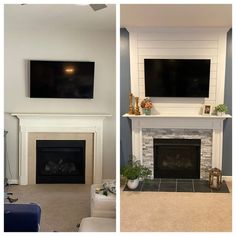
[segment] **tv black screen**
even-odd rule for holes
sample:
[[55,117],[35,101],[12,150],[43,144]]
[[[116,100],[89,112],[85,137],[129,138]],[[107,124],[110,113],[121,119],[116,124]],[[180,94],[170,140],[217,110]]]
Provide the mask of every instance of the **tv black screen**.
[[145,85],[145,96],[148,97],[209,97],[210,66],[210,59],[144,59]]
[[91,99],[93,98],[94,82],[94,72],[95,62],[83,62],[61,61],[48,61],[30,60],[30,98],[74,98]]

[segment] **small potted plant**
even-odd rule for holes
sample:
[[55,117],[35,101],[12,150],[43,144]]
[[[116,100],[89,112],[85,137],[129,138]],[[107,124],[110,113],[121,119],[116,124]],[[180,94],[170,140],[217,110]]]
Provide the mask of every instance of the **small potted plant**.
[[135,189],[137,188],[139,184],[139,180],[140,178],[144,179],[148,177],[151,173],[151,170],[144,166],[140,164],[140,161],[129,161],[127,165],[122,169],[121,173],[127,180],[127,185],[129,189]]
[[153,106],[152,102],[151,102],[150,98],[144,98],[146,99],[142,100],[141,105],[142,110],[143,108],[143,113],[146,115],[150,115],[151,113],[151,109]]
[[225,114],[228,110],[228,109],[227,105],[223,104],[220,104],[216,106],[215,109],[216,112],[218,116],[220,116],[225,115]]

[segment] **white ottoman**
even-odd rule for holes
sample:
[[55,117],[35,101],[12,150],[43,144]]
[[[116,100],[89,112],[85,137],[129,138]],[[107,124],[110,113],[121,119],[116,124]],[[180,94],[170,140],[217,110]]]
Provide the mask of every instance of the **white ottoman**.
[[101,186],[102,185],[95,184],[91,186],[91,205],[90,203],[91,209],[91,216],[94,217],[113,218],[117,217],[116,216],[116,199],[115,194],[108,192],[108,195],[106,196],[102,194],[99,194],[95,193],[96,188],[100,188]]
[[115,232],[116,230],[116,224],[115,219],[109,218],[101,218],[93,217],[89,217],[87,218],[83,218],[80,225],[79,232]]

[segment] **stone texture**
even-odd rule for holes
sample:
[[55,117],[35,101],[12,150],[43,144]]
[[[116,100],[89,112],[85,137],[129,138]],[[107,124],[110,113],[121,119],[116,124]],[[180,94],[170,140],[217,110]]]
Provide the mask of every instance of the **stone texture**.
[[200,175],[200,179],[208,179],[208,171],[212,166],[212,130],[202,129],[201,130],[195,129],[161,129],[147,128],[143,128],[142,131],[142,142],[143,160],[143,164],[149,168],[152,172],[152,179],[154,174],[153,171],[154,156],[153,149],[153,139],[161,138],[164,139],[201,139],[201,152]]

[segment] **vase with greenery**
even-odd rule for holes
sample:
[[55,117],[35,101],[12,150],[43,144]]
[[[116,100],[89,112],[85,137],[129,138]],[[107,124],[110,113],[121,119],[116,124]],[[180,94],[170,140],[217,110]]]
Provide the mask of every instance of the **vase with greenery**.
[[130,189],[134,189],[138,187],[139,181],[140,178],[144,179],[151,175],[151,170],[144,166],[140,164],[140,161],[129,161],[127,165],[123,167],[122,171],[121,169],[121,173],[127,180],[127,185]]
[[220,104],[216,106],[215,109],[215,110],[217,114],[218,115],[222,116],[223,115],[228,111],[228,109],[227,105],[223,104]]

